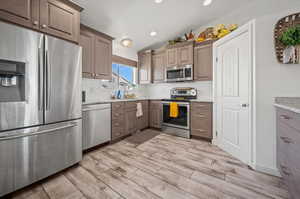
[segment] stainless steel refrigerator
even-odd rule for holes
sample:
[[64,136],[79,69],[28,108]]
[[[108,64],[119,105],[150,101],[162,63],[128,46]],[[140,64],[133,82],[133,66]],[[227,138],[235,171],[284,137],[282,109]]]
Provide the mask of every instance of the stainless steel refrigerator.
[[78,162],[82,159],[81,94],[81,72],[82,52],[79,46],[69,42],[16,26],[0,22],[0,197],[13,191],[21,188],[46,177],[72,165]]

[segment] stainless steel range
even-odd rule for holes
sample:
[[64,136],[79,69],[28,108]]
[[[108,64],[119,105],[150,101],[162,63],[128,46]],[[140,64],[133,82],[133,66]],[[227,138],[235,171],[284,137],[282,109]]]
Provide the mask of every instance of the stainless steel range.
[[[166,99],[162,100],[163,108],[163,124],[162,122],[163,128],[163,132],[170,134],[176,135],[181,137],[190,138],[190,100],[192,99],[196,99],[197,97],[197,90],[193,88],[175,88],[171,90],[171,99]],[[170,104],[175,101],[178,105],[178,117],[170,117]]]

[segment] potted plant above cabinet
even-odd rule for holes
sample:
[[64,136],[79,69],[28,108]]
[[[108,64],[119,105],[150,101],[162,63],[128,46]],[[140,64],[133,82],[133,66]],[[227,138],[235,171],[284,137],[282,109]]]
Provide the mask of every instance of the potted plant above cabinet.
[[98,79],[107,80],[111,80],[112,76],[112,42],[113,38],[105,34],[98,32],[93,29],[81,24],[80,39],[79,43],[82,48],[82,69],[83,77],[86,78]]

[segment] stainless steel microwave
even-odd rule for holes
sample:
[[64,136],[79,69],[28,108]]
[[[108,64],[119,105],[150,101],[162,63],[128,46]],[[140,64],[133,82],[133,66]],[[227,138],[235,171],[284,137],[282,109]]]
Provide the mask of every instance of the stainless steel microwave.
[[183,66],[179,66],[171,67],[166,68],[166,82],[175,82],[188,81],[192,81],[193,79],[193,65],[187,65]]

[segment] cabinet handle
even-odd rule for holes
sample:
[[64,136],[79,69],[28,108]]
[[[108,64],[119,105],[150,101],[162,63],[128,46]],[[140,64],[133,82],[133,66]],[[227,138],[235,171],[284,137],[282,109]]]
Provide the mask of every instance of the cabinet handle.
[[285,175],[289,176],[292,174],[289,172],[288,170],[287,172],[288,168],[282,165],[280,165],[282,171]]
[[289,138],[287,137],[282,137],[284,136],[280,137],[284,142],[289,144],[294,142]]
[[286,115],[281,115],[280,118],[286,120],[290,120],[292,118]]
[[39,23],[39,22],[35,20],[33,23],[33,25],[37,26]]
[[44,24],[43,23],[42,28],[47,28],[47,26],[48,25]]
[[116,113],[113,115],[118,116],[121,114]]

